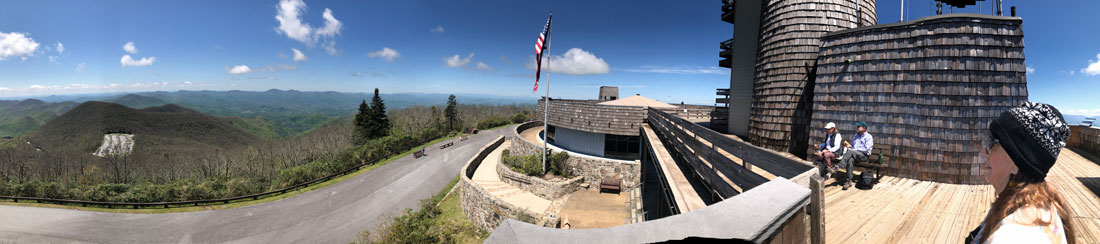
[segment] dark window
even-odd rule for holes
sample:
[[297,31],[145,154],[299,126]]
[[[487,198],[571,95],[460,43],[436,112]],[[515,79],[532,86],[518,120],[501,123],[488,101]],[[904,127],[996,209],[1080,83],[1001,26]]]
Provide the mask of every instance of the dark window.
[[640,141],[640,137],[636,136],[631,136],[611,135],[605,135],[605,151],[604,153],[605,157],[632,160],[637,159],[639,154]]

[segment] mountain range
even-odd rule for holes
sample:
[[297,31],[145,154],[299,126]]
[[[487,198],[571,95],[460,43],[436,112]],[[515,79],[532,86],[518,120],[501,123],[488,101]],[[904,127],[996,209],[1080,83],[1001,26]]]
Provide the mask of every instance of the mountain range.
[[[321,92],[271,89],[266,91],[168,91],[82,95],[48,96],[31,98],[23,100],[0,100],[0,137],[18,137],[39,127],[84,102],[95,101],[114,103],[137,109],[173,104],[209,115],[223,116],[233,125],[266,138],[282,139],[303,133],[333,120],[352,115],[356,112],[360,102],[370,99],[373,94],[365,93]],[[393,93],[380,95],[385,101],[388,109],[399,109],[416,105],[444,105],[448,94]],[[468,104],[535,104],[535,99],[528,98],[466,94],[457,94],[458,102]]]

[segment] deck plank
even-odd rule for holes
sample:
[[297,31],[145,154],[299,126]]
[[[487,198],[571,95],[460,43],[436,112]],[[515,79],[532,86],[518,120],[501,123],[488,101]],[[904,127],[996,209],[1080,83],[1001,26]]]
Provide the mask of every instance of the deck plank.
[[[994,197],[994,189],[989,185],[973,185],[938,183],[886,176],[871,190],[850,189],[846,191],[842,190],[833,178],[825,182],[826,243],[958,243],[983,220]],[[1081,178],[1100,178],[1100,164],[1070,150],[1063,150],[1055,166],[1051,170],[1047,180],[1051,186],[1061,193],[1069,206],[1069,216],[1062,217],[1076,226],[1077,243],[1100,243],[1100,197],[1083,184]]]

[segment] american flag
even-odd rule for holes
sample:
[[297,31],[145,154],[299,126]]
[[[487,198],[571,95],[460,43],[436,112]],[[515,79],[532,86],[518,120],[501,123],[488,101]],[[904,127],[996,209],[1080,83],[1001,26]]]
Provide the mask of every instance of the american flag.
[[549,38],[551,23],[552,16],[552,12],[551,12],[544,29],[540,32],[539,37],[535,45],[536,57],[536,81],[534,86],[533,93],[537,91],[538,87],[538,83],[541,72],[541,58],[544,50],[549,48]]

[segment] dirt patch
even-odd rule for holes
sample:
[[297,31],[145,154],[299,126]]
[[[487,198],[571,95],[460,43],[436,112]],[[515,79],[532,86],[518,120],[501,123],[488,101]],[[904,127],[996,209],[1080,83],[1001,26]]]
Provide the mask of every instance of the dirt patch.
[[577,191],[570,195],[560,214],[563,221],[568,221],[571,229],[607,228],[622,225],[629,219],[629,209],[627,205],[628,198],[628,194],[603,193],[596,189]]

